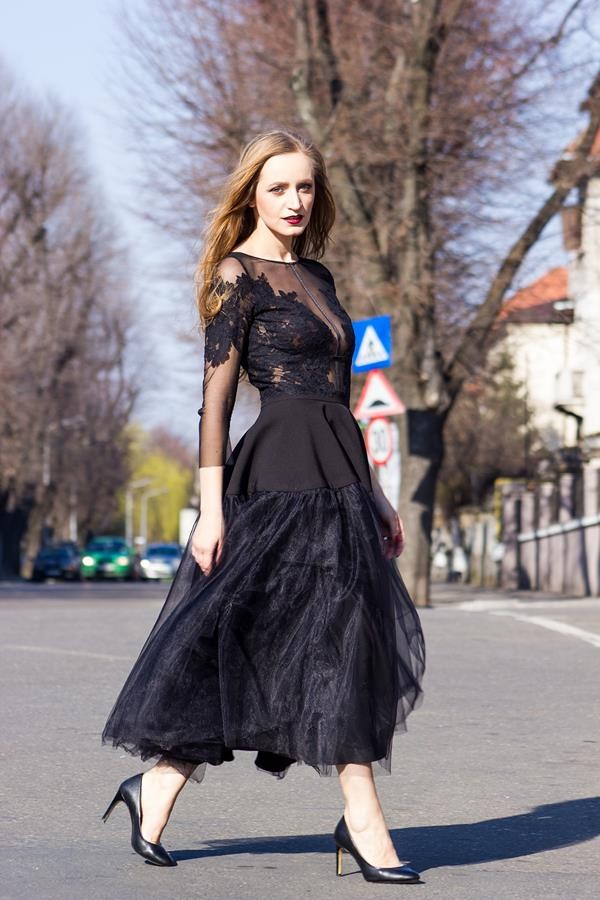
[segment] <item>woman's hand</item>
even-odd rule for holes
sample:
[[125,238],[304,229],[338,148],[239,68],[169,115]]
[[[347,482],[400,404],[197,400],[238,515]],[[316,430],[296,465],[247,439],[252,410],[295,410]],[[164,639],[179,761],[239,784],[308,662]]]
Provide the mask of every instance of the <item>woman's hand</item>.
[[384,555],[386,559],[399,556],[403,551],[405,544],[404,526],[400,517],[385,495],[373,471],[371,470],[372,475],[371,479],[376,508],[379,516],[383,532],[384,550]]
[[377,503],[377,506],[384,534],[384,555],[387,560],[401,555],[405,545],[405,538],[404,527],[401,518],[386,498],[385,505]]
[[192,538],[191,551],[195,560],[205,575],[209,575],[214,567],[221,560],[225,533],[223,516],[221,511],[207,514],[205,510],[201,514]]

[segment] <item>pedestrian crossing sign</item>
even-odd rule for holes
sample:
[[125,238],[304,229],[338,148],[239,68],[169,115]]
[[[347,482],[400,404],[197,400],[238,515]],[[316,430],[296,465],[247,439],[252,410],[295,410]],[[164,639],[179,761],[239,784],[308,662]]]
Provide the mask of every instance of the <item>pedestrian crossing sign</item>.
[[355,337],[355,349],[352,367],[353,372],[363,372],[375,368],[383,368],[388,367],[392,364],[391,343],[391,316],[383,315],[353,322]]

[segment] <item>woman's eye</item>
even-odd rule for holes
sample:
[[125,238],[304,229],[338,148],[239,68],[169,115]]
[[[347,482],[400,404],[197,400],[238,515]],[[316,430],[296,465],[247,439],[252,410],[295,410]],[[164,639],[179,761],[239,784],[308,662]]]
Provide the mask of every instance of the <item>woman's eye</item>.
[[[299,186],[300,189],[306,191],[312,191],[312,184],[307,183]],[[280,193],[285,189],[281,186],[277,186],[270,189],[270,192],[276,193]]]

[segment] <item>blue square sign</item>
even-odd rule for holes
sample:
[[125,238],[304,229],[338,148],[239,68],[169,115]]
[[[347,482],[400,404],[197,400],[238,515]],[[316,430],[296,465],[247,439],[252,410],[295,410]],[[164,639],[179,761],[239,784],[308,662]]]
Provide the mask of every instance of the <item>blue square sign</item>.
[[353,322],[355,337],[355,350],[353,355],[352,372],[362,372],[377,368],[389,367],[392,363],[391,315],[383,315]]

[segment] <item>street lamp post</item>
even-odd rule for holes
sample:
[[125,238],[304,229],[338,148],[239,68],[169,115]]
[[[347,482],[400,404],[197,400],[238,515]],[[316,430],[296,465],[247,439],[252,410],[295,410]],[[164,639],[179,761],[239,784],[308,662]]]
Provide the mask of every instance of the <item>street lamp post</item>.
[[[85,422],[85,417],[80,414],[70,417],[66,417],[46,425],[43,435],[41,480],[44,490],[44,502],[47,507],[47,490],[50,486],[52,480],[51,461],[51,447],[50,434],[60,428],[65,429],[75,427]],[[76,486],[71,482],[68,505],[69,510],[68,519],[68,527],[69,539],[76,542],[78,533],[77,508],[77,493]],[[47,517],[44,522],[47,523]]]
[[169,491],[165,488],[146,491],[142,494],[141,501],[140,524],[140,535],[143,539],[145,545],[147,545],[147,534],[148,526],[147,519],[148,501],[154,497],[161,495]]
[[44,431],[44,437],[42,451],[42,485],[47,488],[51,482],[51,456],[50,433],[60,428],[67,428],[78,425],[86,420],[83,415],[75,415],[75,416],[64,418],[46,425]]
[[151,478],[140,478],[129,483],[126,490],[125,499],[125,535],[127,544],[131,547],[133,539],[133,492],[138,489],[145,487],[153,482]]

